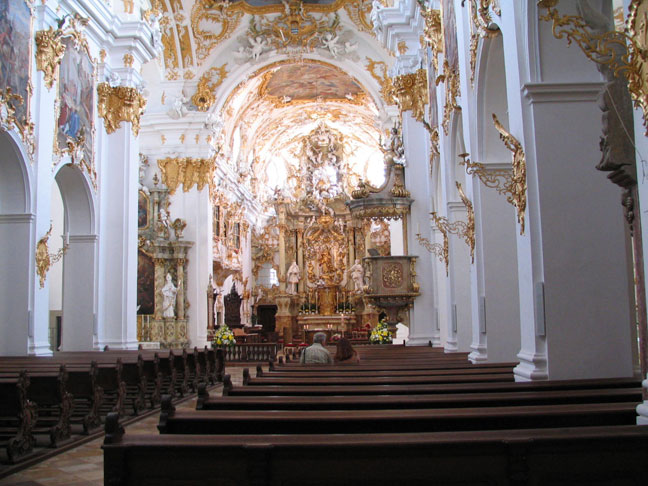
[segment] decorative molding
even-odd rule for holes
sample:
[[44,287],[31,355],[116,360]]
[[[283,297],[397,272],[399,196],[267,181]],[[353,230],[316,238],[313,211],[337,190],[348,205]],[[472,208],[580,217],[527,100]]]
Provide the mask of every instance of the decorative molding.
[[495,37],[501,33],[499,28],[493,21],[491,13],[501,17],[501,9],[499,5],[499,0],[470,0],[469,6],[471,18],[470,62],[471,75],[470,80],[472,86],[474,82],[477,54],[477,49],[479,44],[479,40],[483,38],[491,38]]
[[428,92],[427,69],[420,69],[413,73],[400,75],[393,78],[392,83],[392,94],[399,107],[401,114],[406,111],[412,111],[412,116],[418,121],[423,122],[425,113],[425,105],[429,103]]
[[49,253],[48,241],[52,231],[52,224],[47,232],[37,243],[35,258],[36,260],[36,268],[39,279],[40,289],[44,288],[47,274],[52,265],[58,262],[66,252],[69,247],[69,243],[66,242],[62,248],[55,253]]
[[[65,51],[65,47],[61,41],[66,37],[72,37],[75,47],[82,45],[88,50],[86,38],[81,33],[81,28],[87,26],[89,19],[81,17],[77,12],[72,16],[67,15],[58,21],[58,25],[57,29],[50,27],[49,29],[36,32],[35,40],[36,46],[36,68],[44,73],[44,81],[48,89],[52,88],[56,79],[58,70]],[[68,27],[63,31],[63,27],[68,22]]]
[[600,82],[583,82],[579,83],[527,83],[522,86],[523,95],[528,99],[530,103],[573,102],[588,102],[597,101],[601,91],[606,83]]
[[461,107],[457,103],[457,99],[460,94],[460,77],[458,68],[451,68],[446,58],[443,67],[443,74],[438,76],[435,82],[436,82],[437,87],[440,83],[445,81],[445,101],[442,125],[446,136],[448,136],[451,116],[454,111],[461,111]]
[[546,9],[546,14],[539,16],[541,20],[552,22],[552,31],[555,38],[560,39],[566,38],[569,46],[574,41],[587,57],[596,63],[607,67],[615,76],[622,75],[628,80],[628,88],[636,108],[641,108],[643,113],[643,123],[648,136],[648,23],[644,20],[648,14],[648,0],[632,0],[629,7],[629,14],[625,24],[626,32],[614,31],[594,30],[586,19],[578,15],[561,15],[556,8],[560,0],[539,0],[538,7]]
[[443,244],[437,243],[432,243],[426,238],[419,233],[415,235],[418,242],[423,247],[438,258],[440,262],[445,263],[447,277],[449,274],[449,247],[447,233],[446,234],[442,228],[436,228],[443,236]]
[[157,161],[162,177],[162,183],[168,187],[170,194],[173,194],[182,183],[184,192],[188,192],[195,185],[200,192],[206,185],[210,185],[214,168],[214,158],[206,158],[196,159],[189,157],[178,157],[174,158],[164,158]]
[[[17,107],[25,103],[25,101],[22,96],[13,93],[11,87],[7,87],[4,89],[0,89],[0,128],[6,131],[17,130],[25,144],[25,148],[32,164],[34,162],[35,146],[36,144],[34,134],[35,124],[30,120],[29,113],[29,105],[26,106],[26,118],[23,124],[17,119],[16,112]],[[28,86],[28,99],[31,95],[31,86]]]
[[[215,91],[221,85],[228,74],[226,69],[227,63],[226,63],[219,67],[213,67],[204,73],[199,80],[195,94],[191,98],[192,103],[197,107],[199,111],[206,111],[216,102]],[[214,75],[216,75],[216,80],[212,82]]]
[[358,29],[360,31],[368,33],[375,36],[371,19],[372,3],[365,0],[351,0],[344,3],[344,8],[348,16]]
[[[396,101],[393,95],[393,85],[392,80],[388,74],[388,69],[386,63],[382,61],[375,61],[369,57],[365,57],[368,63],[366,68],[372,77],[377,81],[380,86],[380,92],[383,99],[387,104],[396,104]],[[379,72],[376,72],[377,68]]]
[[443,30],[440,10],[436,10],[426,7],[424,0],[417,0],[421,11],[421,15],[423,18],[425,23],[424,32],[424,41],[430,46],[432,53],[432,61],[436,72],[438,72],[438,55],[444,52],[444,45]]
[[101,83],[97,85],[98,101],[98,113],[104,120],[105,129],[108,134],[115,132],[120,126],[122,121],[132,123],[132,131],[134,136],[138,137],[140,126],[140,118],[143,113],[146,106],[146,100],[143,96],[136,88],[132,87],[120,86],[112,87],[107,83]]

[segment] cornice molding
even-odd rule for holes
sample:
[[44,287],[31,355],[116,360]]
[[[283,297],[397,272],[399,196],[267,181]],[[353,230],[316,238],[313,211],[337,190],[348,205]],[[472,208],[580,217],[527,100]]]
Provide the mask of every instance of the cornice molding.
[[574,102],[588,102],[597,101],[599,94],[605,83],[601,82],[561,83],[528,83],[523,85],[521,89],[524,96],[530,104],[537,103]]
[[30,223],[35,220],[35,214],[29,213],[25,213],[21,214],[0,214],[0,224],[11,224]]

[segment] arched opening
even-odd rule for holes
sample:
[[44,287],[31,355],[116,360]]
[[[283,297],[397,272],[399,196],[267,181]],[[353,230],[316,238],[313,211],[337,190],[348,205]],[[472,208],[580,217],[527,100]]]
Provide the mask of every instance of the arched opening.
[[[476,219],[476,252],[477,288],[479,331],[483,336],[482,348],[474,351],[474,359],[481,360],[487,357],[492,362],[515,361],[520,348],[520,326],[518,289],[516,228],[514,207],[507,202],[506,197],[493,189],[487,187],[475,176],[473,188]],[[496,115],[505,128],[509,126],[503,36],[499,36],[484,39],[479,60],[479,69],[477,81],[478,133],[477,148],[470,158],[484,164],[486,173],[511,169],[511,154],[499,138],[499,134],[493,124],[492,113]]]
[[28,163],[12,136],[5,132],[0,132],[0,276],[0,314],[0,355],[25,355],[28,351],[29,337],[34,335],[31,331],[30,294],[30,286],[34,269],[33,261],[34,249],[32,233],[33,233],[34,217],[32,210]]
[[68,247],[63,259],[62,284],[62,314],[61,351],[89,350],[93,348],[95,334],[96,268],[97,237],[95,230],[94,205],[90,187],[82,172],[75,166],[68,164],[60,168],[55,178],[62,198],[64,218],[64,232]]

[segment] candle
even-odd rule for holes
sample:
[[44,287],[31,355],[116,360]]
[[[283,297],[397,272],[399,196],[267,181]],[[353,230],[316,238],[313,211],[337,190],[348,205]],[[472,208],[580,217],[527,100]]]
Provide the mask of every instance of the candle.
[[420,224],[421,223],[417,222],[417,234],[421,235],[419,234],[421,234],[420,229]]

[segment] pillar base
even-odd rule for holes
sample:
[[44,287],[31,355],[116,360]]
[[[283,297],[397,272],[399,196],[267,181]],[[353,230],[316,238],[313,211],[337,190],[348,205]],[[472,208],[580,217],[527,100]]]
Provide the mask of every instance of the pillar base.
[[487,347],[482,344],[475,345],[471,345],[472,352],[468,356],[469,361],[474,364],[487,362],[488,358],[487,351]]
[[522,351],[516,356],[520,359],[520,363],[514,369],[515,381],[526,381],[545,380],[549,378],[548,376],[547,359],[545,354],[529,353]]

